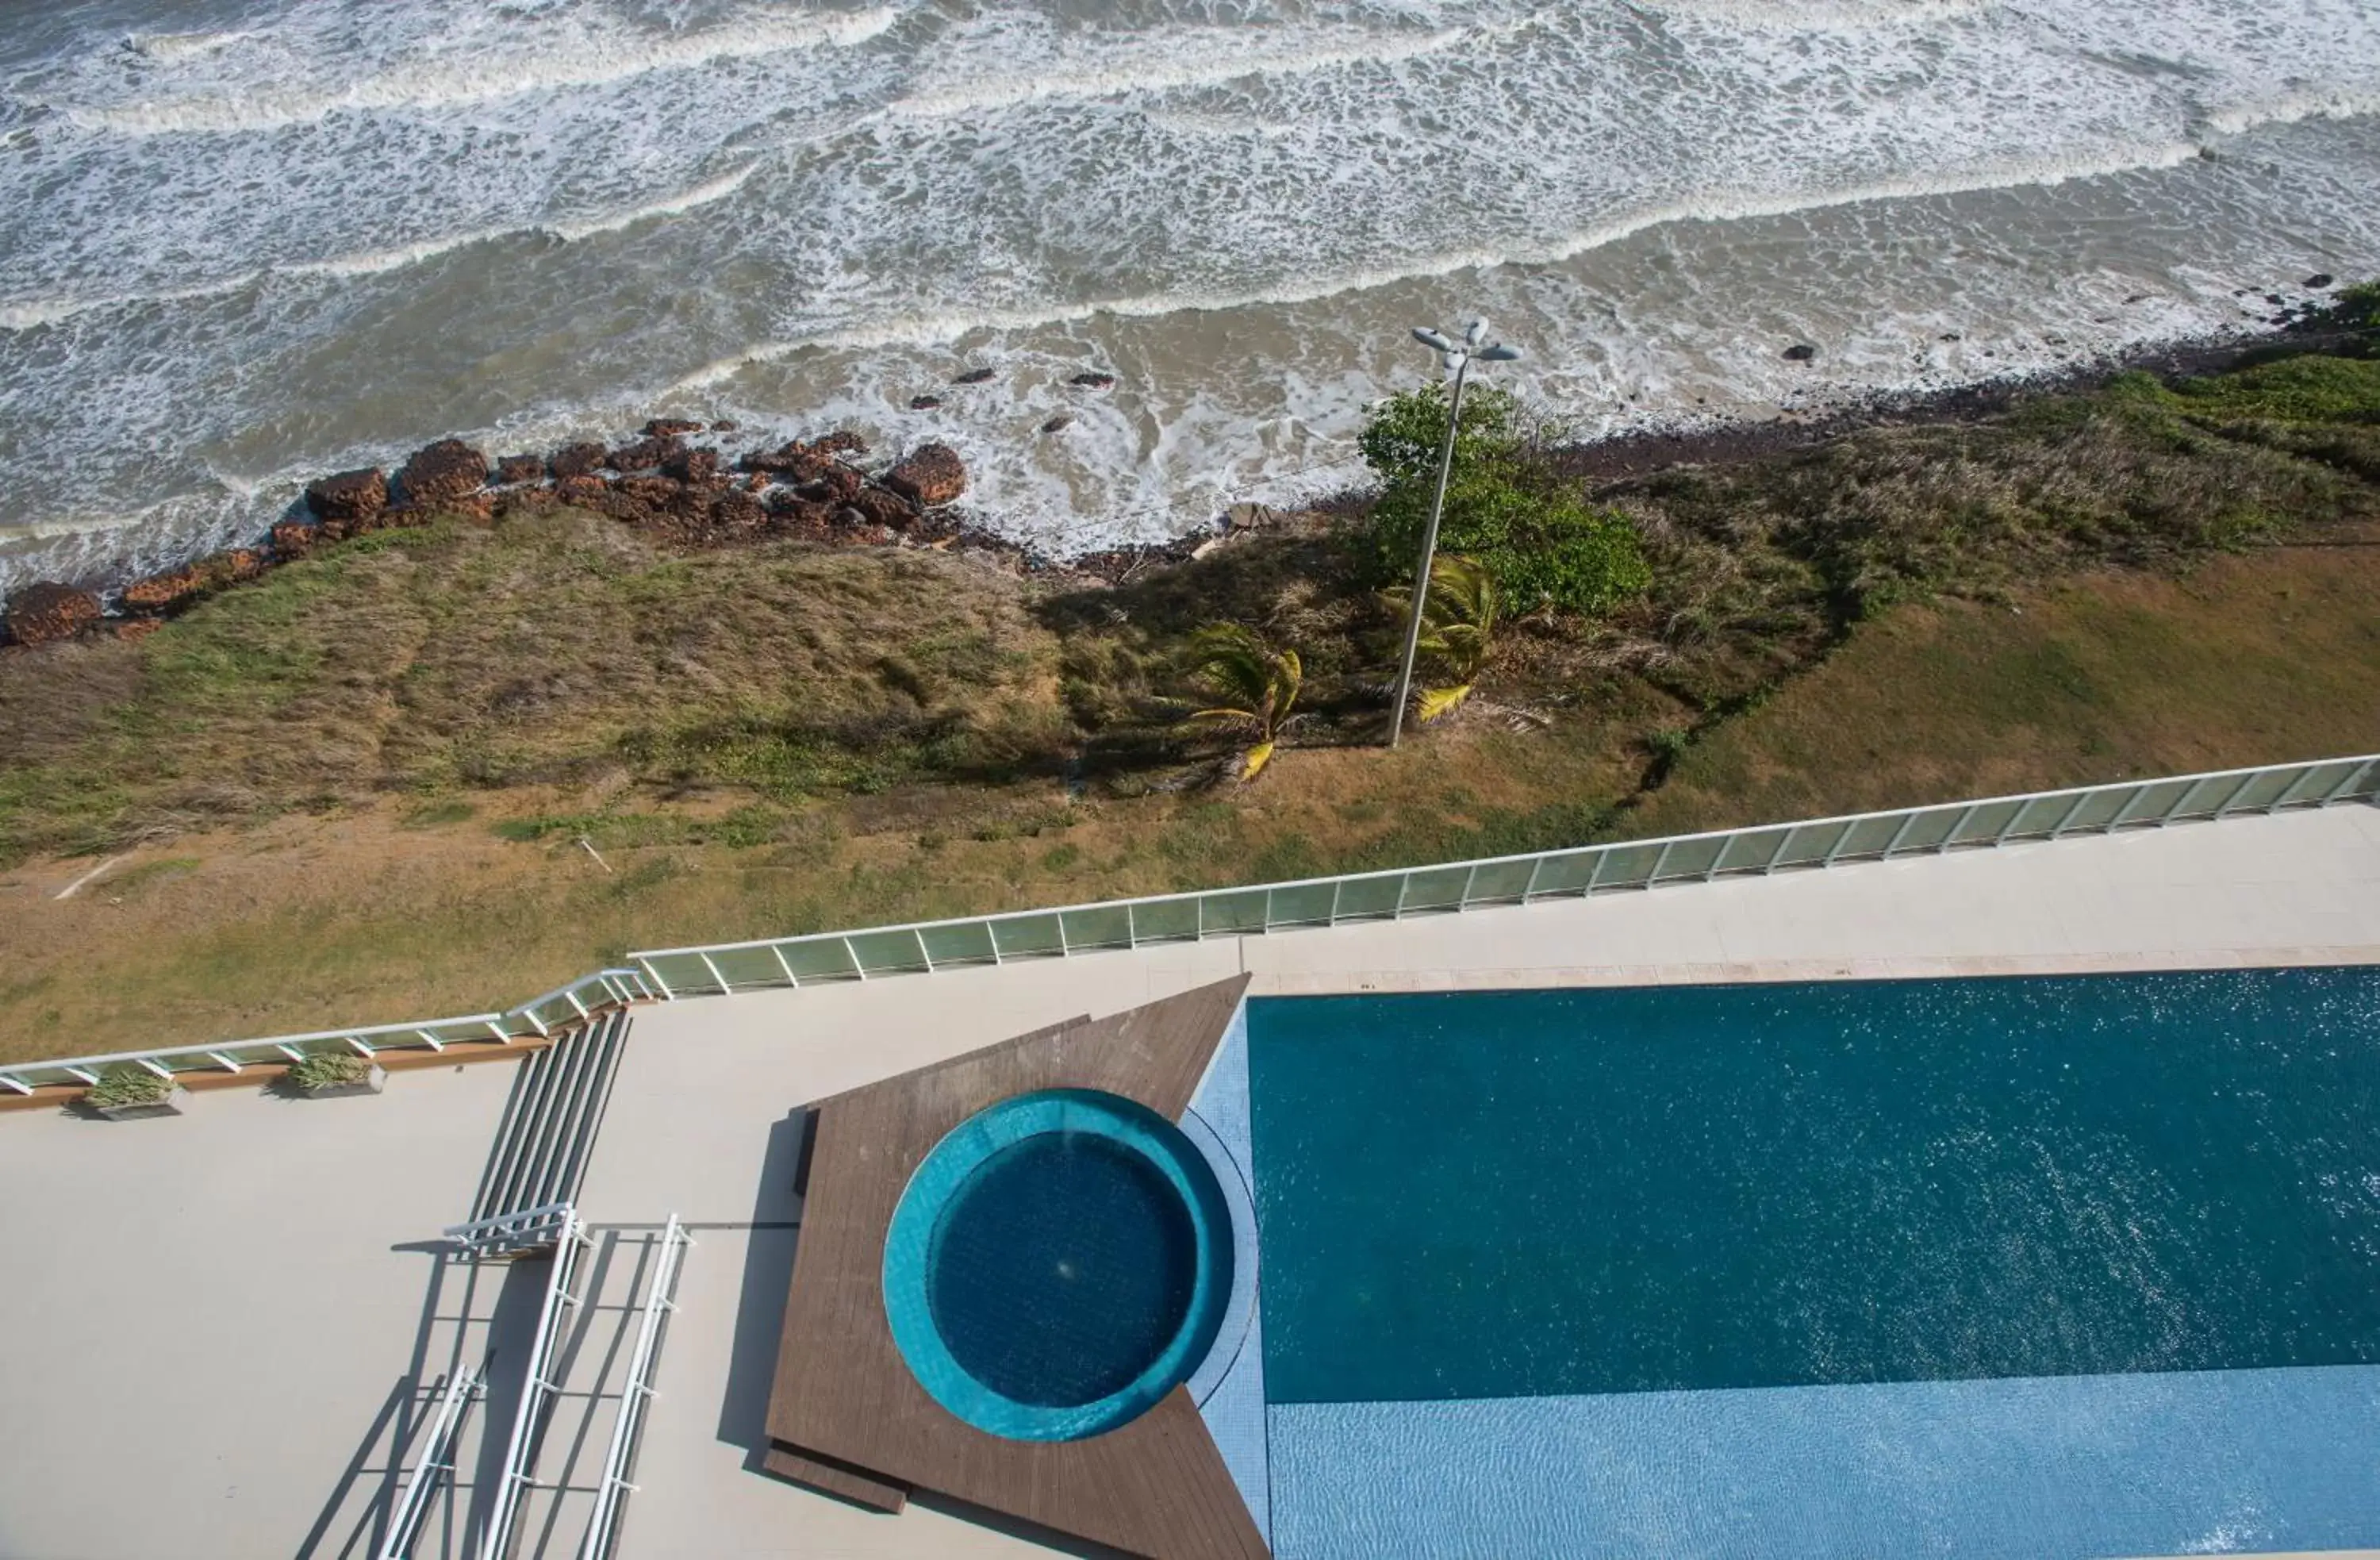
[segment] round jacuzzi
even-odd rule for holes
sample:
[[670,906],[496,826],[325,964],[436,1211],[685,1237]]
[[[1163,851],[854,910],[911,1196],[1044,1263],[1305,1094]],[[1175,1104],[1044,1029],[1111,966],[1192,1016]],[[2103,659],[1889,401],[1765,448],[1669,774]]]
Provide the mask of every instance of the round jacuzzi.
[[1070,1440],[1103,1432],[1134,1419],[1194,1373],[1213,1344],[1233,1287],[1231,1212],[1207,1162],[1180,1129],[1140,1104],[1109,1093],[1061,1089],[1016,1096],[983,1110],[946,1134],[915,1171],[892,1220],[884,1251],[883,1289],[893,1338],[915,1377],[941,1406],[978,1429],[1014,1440]]

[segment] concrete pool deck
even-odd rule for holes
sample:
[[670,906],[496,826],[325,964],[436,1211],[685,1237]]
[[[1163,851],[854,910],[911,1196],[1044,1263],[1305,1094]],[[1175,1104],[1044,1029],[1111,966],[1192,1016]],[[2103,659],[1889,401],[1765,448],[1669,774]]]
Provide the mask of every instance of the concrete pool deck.
[[[622,1556],[975,1556],[1040,1553],[1029,1541],[926,1507],[879,1517],[748,1472],[756,1461],[799,1210],[791,1191],[798,1105],[1071,1017],[1109,1014],[1245,970],[1256,994],[2380,963],[2380,808],[2343,807],[1607,896],[657,1005],[638,1011],[579,1201],[600,1247],[540,1474],[565,1487],[539,1493],[520,1553],[574,1554],[612,1416],[647,1243],[672,1212],[694,1226],[621,1543]],[[467,1214],[515,1069],[480,1066],[401,1073],[377,1099],[297,1103],[241,1090],[207,1092],[179,1119],[109,1125],[54,1112],[0,1118],[0,1248],[12,1255],[0,1303],[0,1548],[7,1558],[368,1554],[395,1420],[428,1379],[517,1324],[510,1275],[443,1262],[435,1237]],[[417,1555],[465,1554],[452,1522],[431,1526]]]

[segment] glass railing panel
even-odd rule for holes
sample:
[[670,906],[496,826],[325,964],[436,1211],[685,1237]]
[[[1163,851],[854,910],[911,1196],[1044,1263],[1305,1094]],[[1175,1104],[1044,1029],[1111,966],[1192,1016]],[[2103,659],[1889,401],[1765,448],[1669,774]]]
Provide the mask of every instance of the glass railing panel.
[[1535,859],[1486,863],[1477,868],[1472,876],[1464,903],[1471,905],[1517,902],[1529,891],[1532,880],[1538,875],[1538,861]]
[[1825,823],[1797,826],[1789,831],[1788,838],[1774,864],[1779,870],[1822,862],[1852,825],[1840,823]]
[[1042,912],[994,918],[990,922],[1002,958],[1010,958],[1059,956],[1065,952],[1060,918],[1054,913]]
[[2253,812],[2269,807],[2290,791],[2291,786],[2302,779],[2302,770],[2295,768],[2262,772],[2252,777],[2237,796],[2225,798],[2216,805],[2223,810]]
[[1202,934],[1208,935],[1262,932],[1266,929],[1268,890],[1260,889],[1220,891],[1200,896]]
[[2046,837],[2056,829],[2074,804],[2074,797],[2063,795],[2050,795],[2034,798],[2022,803],[2003,837],[2012,840]]
[[909,929],[854,932],[847,937],[853,955],[868,977],[926,972],[929,968],[919,936]]
[[1394,916],[1405,882],[1404,873],[1384,873],[1347,879],[1339,884],[1337,920],[1386,919]]
[[1200,935],[1200,902],[1195,896],[1140,902],[1129,907],[1135,940],[1139,943],[1196,940]]
[[1100,949],[1128,948],[1135,944],[1131,915],[1127,908],[1118,905],[1067,911],[1062,917],[1068,950],[1075,952]]
[[2022,798],[1990,802],[1974,807],[1956,827],[1948,843],[1955,847],[1994,841],[2022,811],[2025,804]]
[[716,983],[707,969],[694,955],[681,953],[662,953],[645,957],[643,962],[665,988],[674,994],[685,994],[716,989]]
[[787,941],[775,945],[777,951],[783,955],[797,981],[804,982],[857,979],[860,973],[840,937],[814,937]]
[[1549,856],[1543,859],[1536,871],[1531,894],[1537,897],[1582,893],[1587,888],[1597,868],[1612,847],[1591,847]]
[[1658,863],[1654,880],[1656,884],[1706,876],[1730,842],[1730,835],[1712,835],[1674,841]]
[[1270,911],[1271,924],[1276,927],[1330,924],[1333,916],[1333,908],[1338,896],[1336,884],[1323,883],[1293,885],[1272,890]]
[[2363,765],[2354,761],[2339,761],[2307,765],[2301,781],[2288,794],[2289,806],[2318,804],[2337,794],[2341,798],[2356,793],[2355,783]]
[[996,962],[992,934],[987,922],[970,920],[918,929],[929,957],[937,968]]
[[[710,962],[733,988],[748,989],[783,986],[789,983],[784,970],[768,946],[718,949],[710,954]],[[551,1016],[541,1013],[540,1017],[552,1022]]]
[[2063,824],[2063,834],[2088,833],[2103,829],[2122,810],[2134,793],[2129,786],[2091,792],[2078,798],[2070,798],[2068,815]]
[[1659,843],[1618,845],[1609,847],[1597,870],[1590,873],[1591,887],[1597,892],[1619,888],[1633,888],[1646,886],[1653,869],[1660,858],[1663,847]]
[[1458,908],[1463,904],[1465,886],[1472,871],[1466,867],[1420,868],[1407,873],[1406,886],[1401,901],[1401,912],[1407,915]]
[[[1790,828],[1751,830],[1728,837],[1714,863],[1716,873],[1720,875],[1764,871],[1788,840],[1791,832]],[[1677,858],[1673,852],[1672,865]]]
[[1899,855],[1939,848],[1958,823],[1966,810],[1962,806],[1919,810],[1904,815],[1901,828],[1897,831],[1899,843],[1889,847],[1892,855]]

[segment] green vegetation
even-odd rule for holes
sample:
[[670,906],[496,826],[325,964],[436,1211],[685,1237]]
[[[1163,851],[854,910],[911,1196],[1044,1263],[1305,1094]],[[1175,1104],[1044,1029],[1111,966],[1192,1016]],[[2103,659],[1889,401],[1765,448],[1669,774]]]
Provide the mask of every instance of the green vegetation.
[[[1645,590],[1652,577],[1626,516],[1595,505],[1556,475],[1543,455],[1548,431],[1525,428],[1522,410],[1508,393],[1485,385],[1466,393],[1441,523],[1439,548],[1477,558],[1517,608],[1598,614]],[[1435,384],[1390,397],[1372,408],[1360,442],[1365,459],[1382,487],[1366,528],[1375,567],[1384,581],[1413,576],[1435,490],[1448,413],[1445,388]]]
[[164,1103],[176,1088],[174,1080],[134,1063],[116,1063],[100,1071],[99,1081],[86,1091],[82,1103],[93,1109],[123,1109]]
[[[2234,373],[2168,384],[2137,374],[1981,421],[1870,430],[1805,449],[1567,487],[1509,410],[1464,436],[1533,463],[1519,478],[1623,524],[1650,582],[1591,612],[1515,593],[1489,558],[1450,542],[1430,595],[1426,663],[1434,719],[1398,753],[1378,747],[1402,626],[1373,510],[1304,517],[1112,587],[924,550],[831,551],[791,542],[684,556],[590,515],[376,533],[211,599],[149,637],[1,657],[0,909],[12,959],[0,991],[0,1055],[59,1054],[472,1010],[552,985],[634,949],[1350,871],[2373,748],[2380,670],[2380,362],[2350,352],[2276,357]],[[133,859],[73,900],[52,896],[91,865],[54,858],[128,850]],[[1299,750],[1256,787],[1214,786],[1268,742]],[[1213,718],[1183,724],[1195,673]]]
[[1233,778],[1243,783],[1256,779],[1270,760],[1303,684],[1303,664],[1295,650],[1273,650],[1252,631],[1237,624],[1215,625],[1195,635],[1188,645],[1189,680],[1201,697],[1218,701],[1183,716],[1182,725],[1195,729],[1225,731],[1246,739],[1230,764]]
[[289,1086],[303,1091],[348,1087],[364,1082],[370,1073],[372,1063],[364,1056],[349,1052],[317,1051],[309,1053],[291,1065],[285,1076]]

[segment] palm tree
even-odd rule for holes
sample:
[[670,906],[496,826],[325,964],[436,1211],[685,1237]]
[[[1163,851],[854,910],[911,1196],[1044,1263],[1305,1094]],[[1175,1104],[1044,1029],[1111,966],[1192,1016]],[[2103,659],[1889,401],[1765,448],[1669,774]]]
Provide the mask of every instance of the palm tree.
[[[1417,701],[1416,718],[1424,724],[1452,712],[1468,698],[1492,657],[1494,633],[1500,617],[1501,595],[1492,573],[1476,558],[1443,555],[1434,560],[1418,648],[1449,680],[1445,685],[1423,689]],[[1384,598],[1402,614],[1410,599],[1410,591],[1387,591]]]
[[1237,624],[1223,624],[1200,629],[1189,641],[1189,679],[1203,696],[1216,700],[1216,704],[1184,716],[1181,725],[1233,730],[1247,735],[1252,741],[1238,756],[1236,779],[1244,783],[1254,779],[1268,764],[1302,686],[1302,662],[1294,650],[1275,651],[1253,631]]

